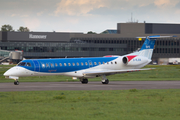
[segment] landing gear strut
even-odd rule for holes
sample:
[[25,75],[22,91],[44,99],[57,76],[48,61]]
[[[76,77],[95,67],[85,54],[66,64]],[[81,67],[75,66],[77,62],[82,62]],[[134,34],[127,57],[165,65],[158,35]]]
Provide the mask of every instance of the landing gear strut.
[[14,83],[14,85],[19,85],[19,81],[17,80],[15,80]]
[[80,79],[81,83],[83,84],[87,84],[88,83],[88,79]]
[[109,81],[104,74],[103,76],[102,74],[102,84],[108,84],[109,82]]

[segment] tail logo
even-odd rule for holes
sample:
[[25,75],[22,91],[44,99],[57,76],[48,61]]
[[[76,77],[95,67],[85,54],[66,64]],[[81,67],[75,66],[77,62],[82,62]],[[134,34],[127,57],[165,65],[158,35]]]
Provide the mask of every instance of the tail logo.
[[147,50],[149,48],[150,50],[150,46],[146,46]]

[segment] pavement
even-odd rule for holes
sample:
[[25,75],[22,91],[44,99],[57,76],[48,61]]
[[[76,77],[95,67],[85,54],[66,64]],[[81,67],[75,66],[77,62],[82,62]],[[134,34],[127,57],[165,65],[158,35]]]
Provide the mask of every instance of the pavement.
[[81,84],[81,82],[20,82],[20,84],[18,85],[14,85],[14,83],[0,83],[0,92],[11,91],[41,91],[58,90],[119,90],[138,89],[180,89],[180,81],[110,81],[109,84],[106,85],[101,83],[101,81],[97,82],[92,82],[90,80],[88,84]]

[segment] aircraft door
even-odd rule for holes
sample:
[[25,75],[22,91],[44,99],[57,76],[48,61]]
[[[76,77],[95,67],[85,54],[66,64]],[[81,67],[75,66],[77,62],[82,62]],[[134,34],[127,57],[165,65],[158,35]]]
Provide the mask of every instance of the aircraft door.
[[40,66],[38,61],[36,60],[32,60],[34,64],[34,71],[39,72],[40,70]]
[[89,67],[93,67],[93,64],[91,60],[89,60],[88,63],[89,63]]

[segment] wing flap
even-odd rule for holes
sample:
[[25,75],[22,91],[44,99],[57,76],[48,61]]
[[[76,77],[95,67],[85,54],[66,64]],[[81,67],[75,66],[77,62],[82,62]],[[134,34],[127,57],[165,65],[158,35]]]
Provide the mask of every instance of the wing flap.
[[106,74],[119,73],[133,72],[145,70],[151,70],[156,68],[145,68],[143,69],[133,69],[119,70],[107,70],[97,71],[93,71],[85,72],[83,73],[84,77],[86,75],[97,75]]

